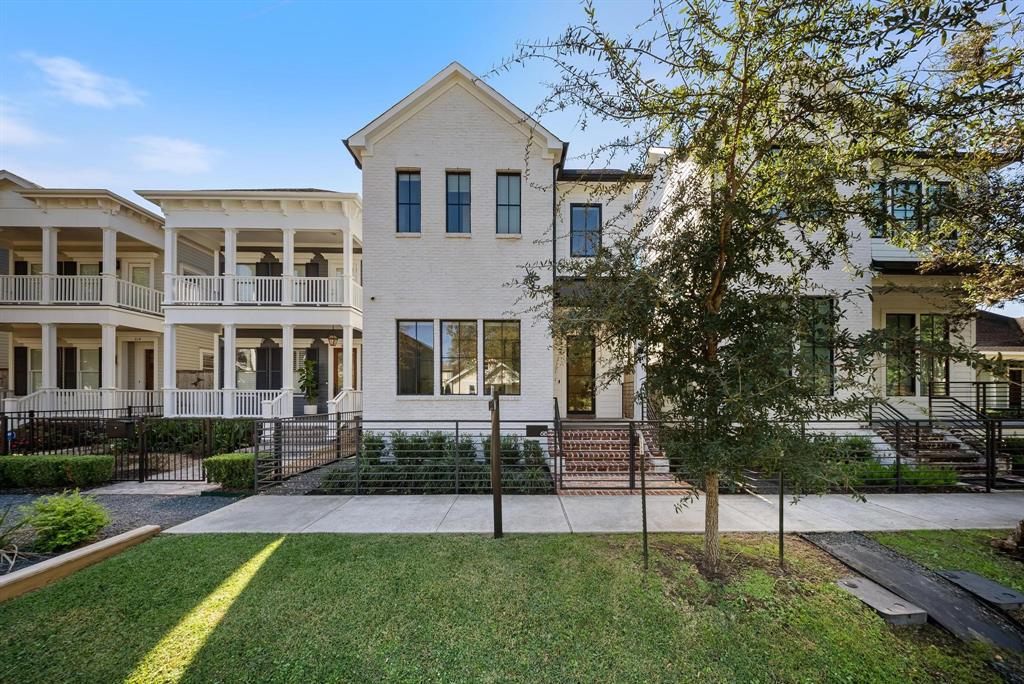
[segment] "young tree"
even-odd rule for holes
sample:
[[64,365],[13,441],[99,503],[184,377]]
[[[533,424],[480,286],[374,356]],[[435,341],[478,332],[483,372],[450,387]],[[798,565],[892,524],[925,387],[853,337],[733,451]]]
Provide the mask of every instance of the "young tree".
[[[617,218],[606,216],[602,247],[595,257],[529,265],[520,284],[536,308],[549,316],[555,338],[589,334],[613,356],[604,378],[620,377],[639,356],[647,371],[641,394],[656,404],[673,426],[662,435],[687,478],[706,493],[705,569],[719,571],[718,492],[721,482],[755,463],[807,479],[820,467],[820,454],[798,428],[806,420],[858,414],[872,397],[869,369],[877,352],[891,344],[923,345],[921,339],[896,340],[879,331],[852,334],[845,322],[849,299],[869,294],[821,286],[821,273],[845,268],[853,273],[870,266],[851,259],[851,248],[871,230],[913,241],[912,231],[878,205],[887,177],[910,168],[917,177],[954,173],[959,194],[972,196],[976,217],[1007,201],[1002,188],[988,181],[1007,157],[1020,157],[1021,105],[1019,15],[989,1],[879,2],[836,0],[832,2],[683,0],[655,3],[650,17],[625,36],[606,31],[592,3],[585,6],[586,20],[552,40],[522,44],[505,66],[540,60],[553,64],[559,75],[538,113],[570,107],[580,112],[582,126],[594,118],[620,124],[625,134],[593,151],[592,159],[627,160],[635,176],[600,192],[633,198]],[[945,46],[984,26],[991,44],[1000,46],[1000,68],[976,70],[969,89],[950,76]],[[942,342],[936,353],[970,355],[970,351]],[[834,358],[819,354],[816,338],[829,341]]]

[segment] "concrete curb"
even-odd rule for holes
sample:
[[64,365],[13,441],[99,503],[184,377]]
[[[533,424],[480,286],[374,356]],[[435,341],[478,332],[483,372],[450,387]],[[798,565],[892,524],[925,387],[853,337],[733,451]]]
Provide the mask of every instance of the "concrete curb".
[[0,577],[0,603],[7,600],[50,584],[88,566],[115,555],[158,534],[162,529],[157,525],[146,525],[69,552]]

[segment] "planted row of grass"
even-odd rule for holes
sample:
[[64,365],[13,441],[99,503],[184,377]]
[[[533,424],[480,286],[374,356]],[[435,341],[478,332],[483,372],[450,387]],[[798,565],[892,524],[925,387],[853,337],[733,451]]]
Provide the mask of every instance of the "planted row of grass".
[[499,541],[475,536],[167,535],[155,539],[48,588],[0,606],[0,624],[17,626],[0,631],[0,680],[25,682],[74,681],[297,682],[322,681],[412,682],[547,681],[719,682],[836,681],[990,681],[982,656],[930,626],[917,631],[895,631],[833,583],[841,570],[820,552],[794,539],[789,546],[790,575],[780,576],[774,565],[774,541],[766,536],[726,536],[724,546],[731,572],[723,581],[706,581],[692,564],[702,540],[692,535],[653,535],[651,573],[641,571],[639,541],[635,536],[511,536]]

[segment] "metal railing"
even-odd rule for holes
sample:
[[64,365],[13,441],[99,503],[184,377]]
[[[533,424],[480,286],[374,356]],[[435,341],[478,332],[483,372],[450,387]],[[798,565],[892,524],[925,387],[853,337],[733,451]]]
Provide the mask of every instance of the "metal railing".
[[1020,383],[1005,381],[934,381],[929,384],[929,397],[951,397],[988,417],[1024,419],[1024,390]]

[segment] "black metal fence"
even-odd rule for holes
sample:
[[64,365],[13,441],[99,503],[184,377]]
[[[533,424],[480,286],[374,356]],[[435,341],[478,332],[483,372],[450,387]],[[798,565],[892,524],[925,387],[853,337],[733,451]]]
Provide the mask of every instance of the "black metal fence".
[[0,414],[0,428],[4,437],[0,441],[0,454],[112,455],[115,460],[114,481],[206,481],[203,459],[215,454],[251,450],[258,439],[253,419],[228,419],[214,418],[198,419],[153,417],[128,409],[111,409],[84,412],[48,411]]

